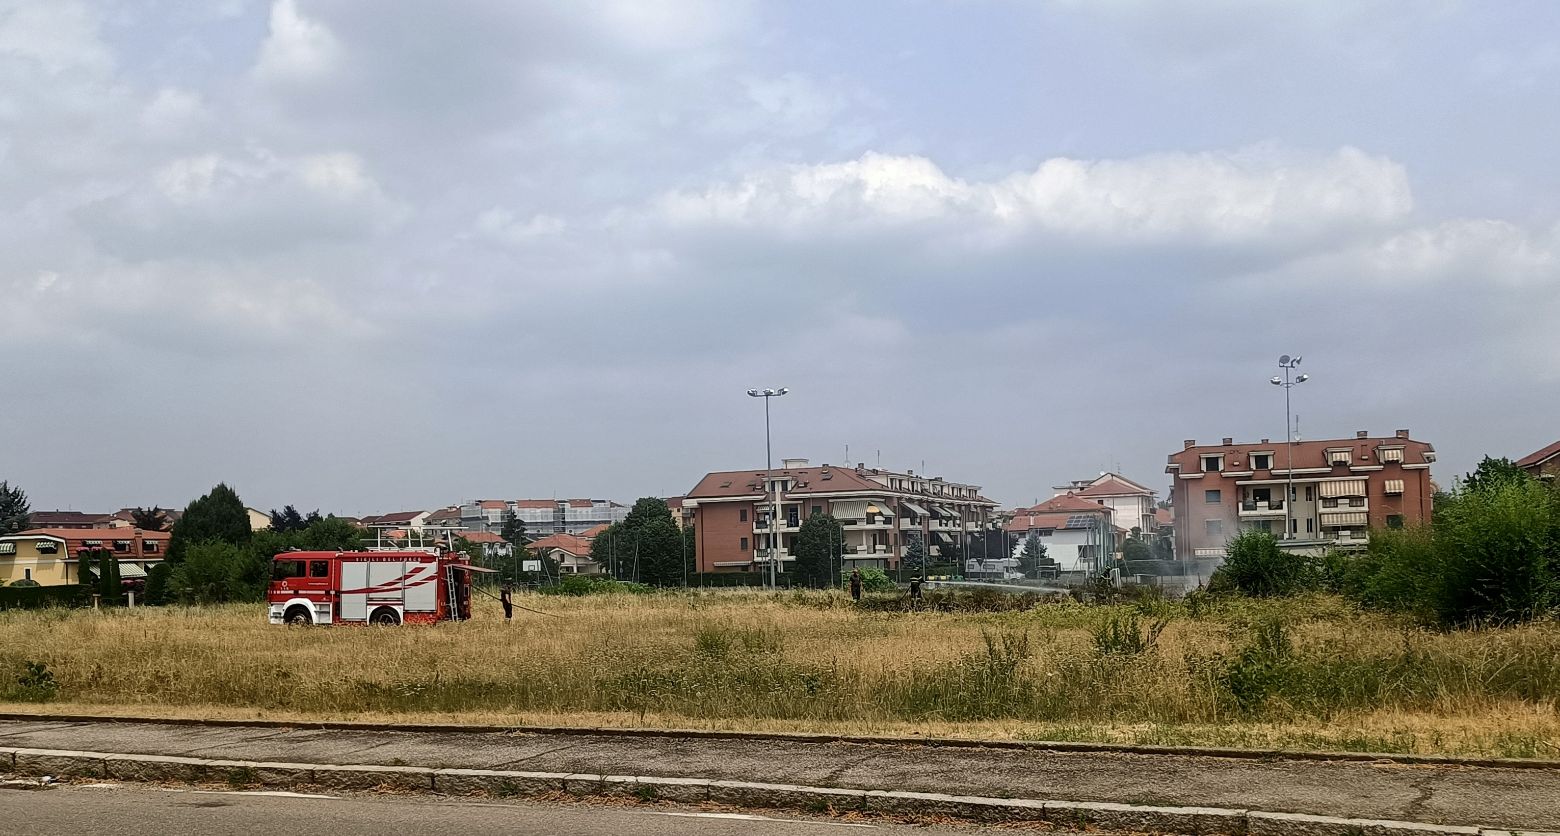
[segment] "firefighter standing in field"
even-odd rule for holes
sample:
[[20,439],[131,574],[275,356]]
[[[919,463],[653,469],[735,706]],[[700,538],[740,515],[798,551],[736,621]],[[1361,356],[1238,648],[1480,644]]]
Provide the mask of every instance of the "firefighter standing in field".
[[504,611],[504,617],[507,625],[512,619],[513,608],[512,597],[512,585],[507,583],[501,587],[500,601]]
[[849,586],[850,594],[854,602],[859,603],[862,593],[862,577],[859,569],[853,569],[849,579]]

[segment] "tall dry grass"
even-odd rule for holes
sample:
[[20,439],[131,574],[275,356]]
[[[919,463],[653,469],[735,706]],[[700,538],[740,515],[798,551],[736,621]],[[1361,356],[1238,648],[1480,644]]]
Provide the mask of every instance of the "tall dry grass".
[[[423,628],[284,628],[267,625],[258,606],[0,613],[0,703],[43,700],[50,709],[156,715],[815,730],[993,737],[1560,757],[1560,626],[1546,623],[1505,630],[1435,633],[1328,598],[1184,605],[1160,602],[1102,607],[1057,602],[1020,613],[861,612],[835,593],[725,593],[520,597],[518,603],[555,614],[555,619],[519,612],[511,625],[486,607],[470,622]],[[56,687],[16,685],[28,661],[45,663]],[[1281,648],[1263,650],[1257,630],[1278,630]]]

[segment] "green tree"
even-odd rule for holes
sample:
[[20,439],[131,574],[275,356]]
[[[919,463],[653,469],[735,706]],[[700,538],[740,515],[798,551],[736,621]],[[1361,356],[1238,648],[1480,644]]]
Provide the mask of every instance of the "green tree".
[[246,509],[234,490],[224,484],[219,484],[206,495],[190,503],[177,523],[173,526],[166,560],[174,564],[182,562],[188,549],[195,544],[210,542],[221,542],[237,546],[248,542],[253,534]]
[[815,513],[800,526],[792,544],[792,553],[795,559],[793,569],[798,583],[813,588],[823,588],[829,586],[835,574],[835,564],[840,546],[844,539],[844,529],[832,515]]
[[1534,480],[1531,475],[1519,468],[1507,458],[1493,458],[1486,456],[1481,461],[1473,473],[1467,474],[1461,485],[1462,492],[1486,492],[1506,485],[1521,484]]
[[1047,548],[1037,534],[1030,533],[1026,538],[1019,556],[1020,570],[1027,578],[1038,578],[1042,567],[1048,564]]
[[29,527],[30,505],[26,493],[19,487],[12,487],[8,481],[0,481],[0,535],[10,534],[25,530]]
[[207,540],[191,545],[186,551],[183,561],[176,565],[171,579],[172,593],[178,599],[189,603],[208,604],[252,600],[256,598],[251,569],[253,563],[252,556],[239,546],[218,540]]
[[514,549],[522,549],[526,543],[526,525],[518,516],[513,509],[507,509],[503,516],[503,522],[500,537]]
[[166,512],[154,505],[147,508],[138,507],[131,510],[132,521],[134,526],[144,531],[160,532],[167,528],[168,520]]
[[1225,563],[1217,569],[1210,581],[1211,591],[1236,592],[1255,597],[1280,596],[1290,595],[1319,588],[1321,576],[1316,559],[1304,554],[1285,552],[1271,533],[1255,529],[1243,531],[1227,543]]
[[171,603],[173,599],[172,586],[173,566],[165,562],[159,562],[148,569],[145,596],[147,605],[159,605]]
[[665,501],[655,497],[646,497],[638,500],[622,522],[611,525],[595,537],[592,543],[591,557],[614,579],[663,586],[681,586],[686,578],[684,558],[685,542]]
[[949,535],[939,546],[939,562],[951,565],[953,575],[962,575],[964,550],[961,544],[961,534]]
[[82,562],[86,562],[89,555],[95,557],[99,566],[98,575],[98,592],[104,605],[117,602],[123,591],[118,557],[110,549],[98,548],[82,554]]
[[908,540],[905,550],[905,555],[901,563],[901,569],[907,569],[913,573],[919,573],[925,571],[927,554],[926,547],[923,538],[919,532],[910,532],[906,535]]
[[1151,560],[1155,557],[1153,548],[1148,542],[1134,535],[1123,542],[1123,560],[1130,561]]
[[274,510],[270,511],[270,530],[280,533],[286,533],[303,530],[307,525],[302,514],[292,505],[287,505],[280,511]]

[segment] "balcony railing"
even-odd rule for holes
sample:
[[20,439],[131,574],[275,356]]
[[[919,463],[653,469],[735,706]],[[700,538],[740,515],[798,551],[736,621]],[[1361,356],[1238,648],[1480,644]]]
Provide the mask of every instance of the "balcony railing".
[[1283,513],[1285,508],[1284,500],[1278,499],[1276,500],[1247,500],[1242,502],[1240,506],[1240,514],[1250,516],[1262,516],[1272,514]]

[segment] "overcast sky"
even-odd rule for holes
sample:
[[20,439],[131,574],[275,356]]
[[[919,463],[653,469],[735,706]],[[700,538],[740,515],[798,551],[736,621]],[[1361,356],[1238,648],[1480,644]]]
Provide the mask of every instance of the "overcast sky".
[[774,407],[774,455],[911,468],[979,484],[1007,506],[1050,496],[1050,486],[1113,468],[1163,491],[1165,459],[1184,439],[1284,437],[1283,394],[1267,383],[1280,353],[1301,354],[1312,380],[1294,392],[1304,437],[1409,429],[1441,451],[1435,477],[1445,485],[1485,454],[1520,456],[1560,436],[1560,5],[1552,2],[1151,0],[914,0],[872,3],[633,0],[383,2],[379,0],[0,0],[0,477],[28,489],[36,509],[184,504],[222,479],[250,504],[359,513],[441,505],[475,497],[633,497],[684,493],[708,470],[763,466],[763,413],[747,387],[790,386]]

